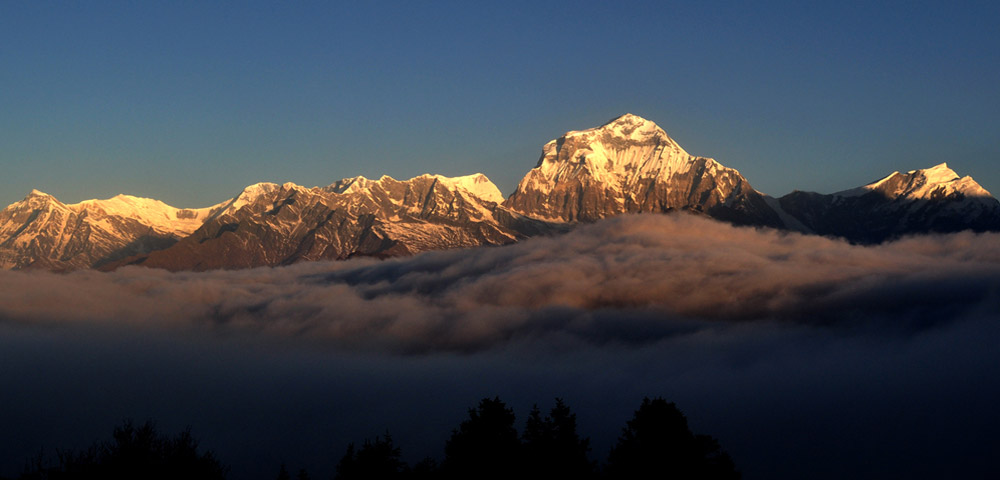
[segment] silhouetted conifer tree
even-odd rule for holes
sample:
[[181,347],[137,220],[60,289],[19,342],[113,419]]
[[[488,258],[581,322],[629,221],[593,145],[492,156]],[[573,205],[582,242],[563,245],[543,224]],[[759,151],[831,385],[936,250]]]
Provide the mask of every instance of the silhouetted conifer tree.
[[345,454],[337,465],[335,479],[340,480],[383,478],[392,478],[400,476],[406,471],[406,465],[401,460],[401,450],[394,445],[388,431],[383,438],[375,437],[374,441],[366,440],[360,449],[356,451],[353,443],[349,444]]
[[588,459],[589,439],[581,439],[576,429],[576,417],[560,398],[556,398],[556,404],[544,419],[536,404],[529,414],[522,438],[524,470],[525,474],[547,477],[558,476],[568,478],[585,478],[593,475],[595,464]]
[[608,478],[630,479],[653,475],[676,479],[739,479],[740,475],[736,470],[732,460],[711,436],[692,434],[685,417],[674,404],[659,398],[651,400],[646,397],[624,429],[615,447],[611,450],[606,471]]
[[518,434],[514,426],[515,414],[497,397],[492,400],[484,398],[479,404],[478,408],[469,410],[469,418],[461,423],[458,429],[454,430],[445,447],[445,458],[441,468],[446,478],[509,478],[519,471],[520,445]]
[[408,478],[415,480],[437,479],[441,477],[440,467],[437,461],[432,458],[428,457],[416,463],[409,472]]

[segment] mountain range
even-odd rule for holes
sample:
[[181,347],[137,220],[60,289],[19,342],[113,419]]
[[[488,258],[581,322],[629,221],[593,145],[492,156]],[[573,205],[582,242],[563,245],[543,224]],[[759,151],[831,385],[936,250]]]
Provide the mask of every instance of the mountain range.
[[689,155],[655,123],[627,113],[599,127],[567,133],[545,145],[536,166],[529,170],[507,199],[483,173],[454,178],[426,174],[408,180],[347,178],[322,187],[267,183],[252,184],[227,201],[200,209],[178,209],[156,200],[120,195],[110,199],[67,204],[36,190],[0,212],[0,269],[40,268],[57,271],[90,268],[110,270],[127,264],[178,270],[199,270],[283,265],[301,261],[350,258],[356,256],[392,257],[432,250],[508,244],[533,235],[564,232],[575,224],[627,213],[689,212],[740,225],[772,228],[843,238],[856,243],[877,243],[907,235],[968,230],[1000,232],[1000,202],[970,177],[960,177],[945,164],[905,173],[895,172],[871,184],[832,194],[796,191],[777,199],[756,191],[739,172],[712,159]]

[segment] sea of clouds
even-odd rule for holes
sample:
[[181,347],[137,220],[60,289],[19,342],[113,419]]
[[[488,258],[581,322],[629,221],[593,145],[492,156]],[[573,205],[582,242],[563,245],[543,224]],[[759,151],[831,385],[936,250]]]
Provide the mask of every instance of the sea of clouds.
[[403,259],[305,263],[288,267],[194,273],[128,267],[112,273],[80,271],[64,275],[41,272],[1,272],[0,277],[0,322],[29,324],[112,324],[143,328],[186,329],[307,338],[345,347],[408,352],[449,350],[474,351],[499,347],[513,341],[551,337],[585,343],[644,342],[732,322],[771,322],[849,327],[919,328],[998,311],[1000,300],[1000,235],[967,233],[909,238],[879,246],[856,246],[838,240],[727,225],[691,215],[644,215],[620,217],[581,227],[565,235],[530,239],[511,246],[434,252]]

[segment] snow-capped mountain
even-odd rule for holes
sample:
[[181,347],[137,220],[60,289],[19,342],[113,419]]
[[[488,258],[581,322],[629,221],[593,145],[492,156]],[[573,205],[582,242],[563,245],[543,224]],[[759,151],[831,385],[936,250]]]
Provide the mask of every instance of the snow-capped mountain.
[[293,184],[259,184],[249,187],[255,194],[252,200],[242,200],[244,193],[232,202],[234,207],[211,218],[191,235],[168,248],[130,259],[115,265],[134,264],[178,270],[198,270],[287,264],[303,260],[341,259],[359,255],[380,256],[406,255],[428,250],[511,243],[525,236],[513,227],[508,214],[498,216],[495,211],[503,195],[483,174],[452,178],[435,175],[423,175],[402,182],[387,176],[374,180],[359,177],[344,179],[326,187],[307,188]]
[[64,204],[52,196],[33,189],[22,201],[14,203],[0,212],[0,268],[4,269],[37,267],[52,270],[64,270],[94,267],[133,255],[164,248],[191,234],[209,217],[220,210],[221,205],[200,209],[178,209],[156,200],[123,195],[104,200],[89,200],[75,204]]
[[402,182],[387,176],[374,180],[362,177],[346,178],[322,188],[270,183],[252,184],[227,201],[201,209],[178,209],[156,200],[121,195],[105,200],[91,200],[69,205],[36,190],[0,212],[0,269],[39,268],[61,271],[82,268],[111,269],[131,264],[179,270],[253,267],[322,259],[341,259],[359,255],[385,257],[432,250],[506,244],[528,236],[565,231],[577,222],[588,222],[619,214],[688,211],[741,225],[764,226],[845,238],[853,242],[874,243],[908,234],[967,230],[1000,231],[1000,203],[970,177],[960,177],[945,164],[904,174],[897,172],[866,186],[832,194],[795,192],[777,199],[758,193],[739,172],[708,158],[689,155],[654,122],[627,113],[599,127],[567,133],[543,146],[542,156],[508,199],[482,174],[451,178],[426,174]]
[[966,230],[985,231],[1000,230],[1000,202],[969,176],[961,177],[944,163],[930,168],[903,173],[895,172],[868,185],[827,195],[810,192],[793,192],[779,199],[780,208],[798,221],[813,233],[843,237],[859,243],[875,243],[908,234],[938,232],[942,233]]
[[504,206],[530,217],[566,222],[595,220],[624,213],[661,212],[680,210],[703,213],[715,218],[741,224],[782,227],[783,223],[776,213],[738,171],[724,166],[712,159],[689,155],[655,123],[635,115],[625,114],[599,127],[581,131],[571,131],[545,145],[538,163],[521,181]]

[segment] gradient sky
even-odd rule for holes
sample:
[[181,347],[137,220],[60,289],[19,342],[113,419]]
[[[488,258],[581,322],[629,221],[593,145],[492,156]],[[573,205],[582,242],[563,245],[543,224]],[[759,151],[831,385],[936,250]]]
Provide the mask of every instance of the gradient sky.
[[999,192],[1000,37],[994,28],[1000,12],[997,2],[587,2],[272,2],[38,2],[3,2],[0,17],[0,205],[18,201],[34,187],[69,203],[123,193],[156,198],[178,207],[210,206],[236,194],[245,186],[262,180],[324,186],[348,175],[411,177],[425,172],[456,175],[484,172],[507,194],[537,160],[543,144],[569,130],[590,128],[628,111],[655,121],[692,154],[712,157],[742,172],[758,190],[777,196],[796,189],[831,192],[863,184],[888,174],[946,162],[961,175],[970,175],[995,194]]

